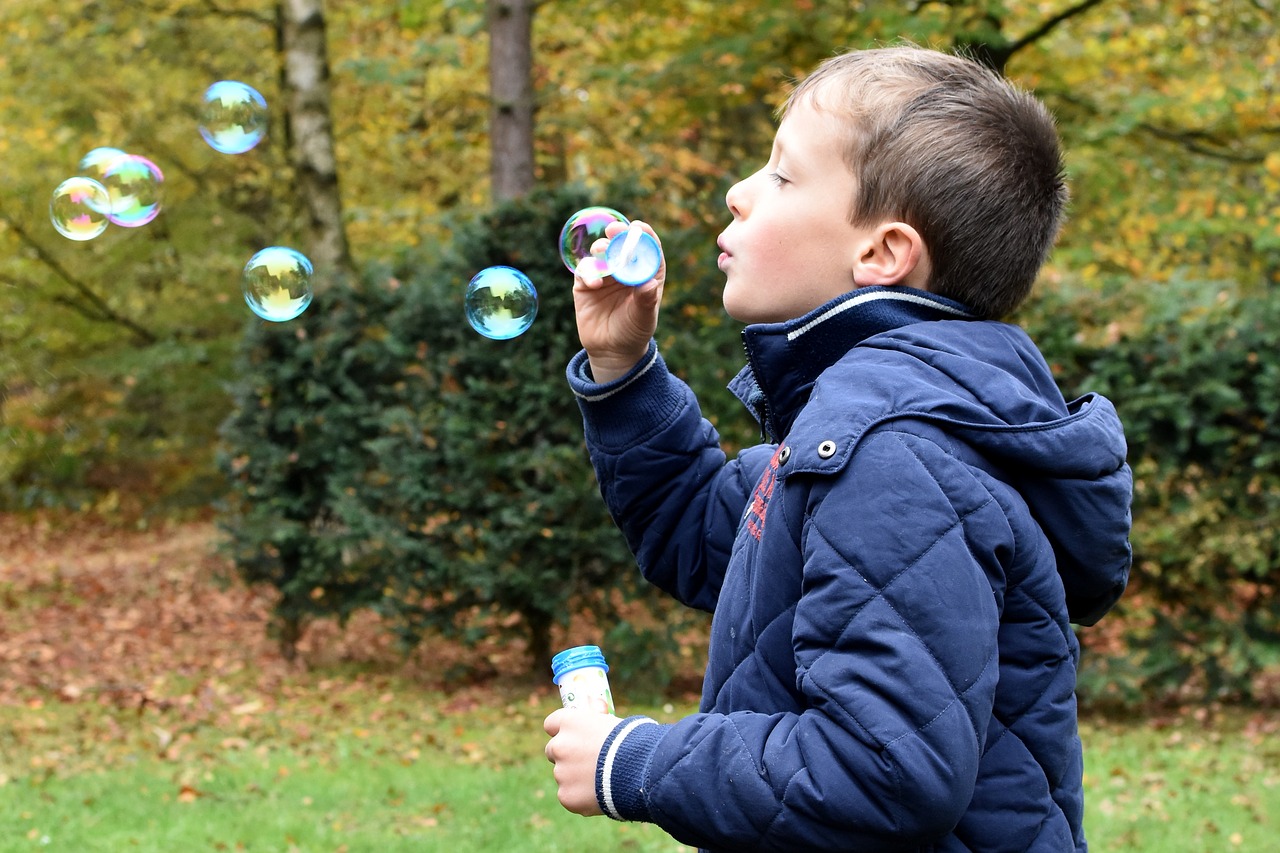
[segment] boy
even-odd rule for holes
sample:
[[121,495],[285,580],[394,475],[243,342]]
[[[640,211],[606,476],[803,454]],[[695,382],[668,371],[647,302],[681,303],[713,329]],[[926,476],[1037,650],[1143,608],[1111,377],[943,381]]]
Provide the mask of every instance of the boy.
[[1023,331],[998,320],[1023,302],[1056,236],[1067,196],[1054,123],[1040,102],[968,59],[910,46],[854,52],[826,61],[785,103],[769,163],[726,194],[732,220],[719,239],[725,311],[743,323],[748,365],[730,386],[756,415],[772,443],[745,450],[728,463],[689,389],[668,372],[653,343],[665,271],[638,290],[576,276],[573,292],[582,351],[568,366],[602,493],[647,578],[688,605],[714,611],[701,712],[672,724],[557,709],[544,722],[560,800],[572,812],[656,823],[683,843],[721,851],[1084,851],[1082,763],[1074,694],[1079,648],[1069,622],[1092,624],[1118,599],[1128,579],[1131,480],[1122,428],[1109,401],[1094,394],[1066,404],[1041,355]]

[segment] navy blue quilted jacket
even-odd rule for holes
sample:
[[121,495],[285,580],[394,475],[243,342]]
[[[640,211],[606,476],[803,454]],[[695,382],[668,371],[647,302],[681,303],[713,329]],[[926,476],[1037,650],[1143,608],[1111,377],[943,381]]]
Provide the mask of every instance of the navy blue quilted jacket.
[[1094,394],[1066,403],[1039,351],[1019,328],[969,318],[962,306],[913,289],[864,287],[789,323],[746,327],[748,366],[731,386],[757,415],[770,441],[727,460],[688,387],[669,372],[655,349],[628,376],[604,385],[592,383],[583,352],[568,366],[602,493],[647,579],[692,607],[714,611],[701,712],[669,725],[634,716],[617,725],[600,754],[596,791],[603,810],[617,819],[653,822],[684,843],[719,851],[1084,851],[1082,761],[1074,695],[1079,649],[1070,621],[1091,625],[1119,598],[1128,576],[1131,482],[1122,427],[1109,400]]

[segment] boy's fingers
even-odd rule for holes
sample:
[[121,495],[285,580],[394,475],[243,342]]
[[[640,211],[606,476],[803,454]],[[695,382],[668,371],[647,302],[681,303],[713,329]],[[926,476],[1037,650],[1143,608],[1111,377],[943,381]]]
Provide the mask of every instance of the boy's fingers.
[[603,279],[599,276],[598,271],[599,268],[595,257],[587,257],[580,260],[575,271],[575,277],[584,286],[588,288],[598,287],[602,283]]
[[553,737],[559,733],[562,723],[561,719],[564,709],[556,709],[549,714],[544,720],[543,726],[544,730],[549,736]]

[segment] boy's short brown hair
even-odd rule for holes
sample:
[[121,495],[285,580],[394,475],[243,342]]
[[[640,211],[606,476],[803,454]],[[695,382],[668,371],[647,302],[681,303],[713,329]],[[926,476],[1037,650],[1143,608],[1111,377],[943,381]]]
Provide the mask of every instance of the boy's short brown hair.
[[1026,297],[1057,236],[1068,197],[1060,144],[1053,118],[1041,102],[994,71],[969,59],[908,44],[847,53],[827,60],[799,84],[782,107],[783,116],[800,99],[849,121],[844,155],[857,183],[849,220],[859,226],[897,218],[918,229],[927,247],[932,267],[929,290],[965,304],[983,317],[1000,318],[1012,312]]

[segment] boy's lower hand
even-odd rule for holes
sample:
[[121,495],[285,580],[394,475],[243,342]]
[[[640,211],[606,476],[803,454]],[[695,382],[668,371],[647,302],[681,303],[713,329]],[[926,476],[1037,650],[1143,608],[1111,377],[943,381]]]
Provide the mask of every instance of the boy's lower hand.
[[[594,259],[587,258],[575,273],[573,294],[579,338],[587,353],[593,379],[599,383],[605,383],[624,376],[647,353],[649,341],[655,335],[666,272],[665,259],[653,279],[637,287],[621,285],[608,276],[598,278]],[[620,223],[612,223],[605,231],[609,239],[628,227]],[[657,240],[657,235],[647,223],[635,221],[631,225],[637,225]]]
[[600,751],[608,735],[621,720],[618,716],[576,709],[557,709],[544,720],[544,729],[550,737],[545,749],[546,758],[554,764],[553,776],[558,786],[558,800],[567,811],[586,816],[603,814],[598,803],[595,784],[597,763]]

